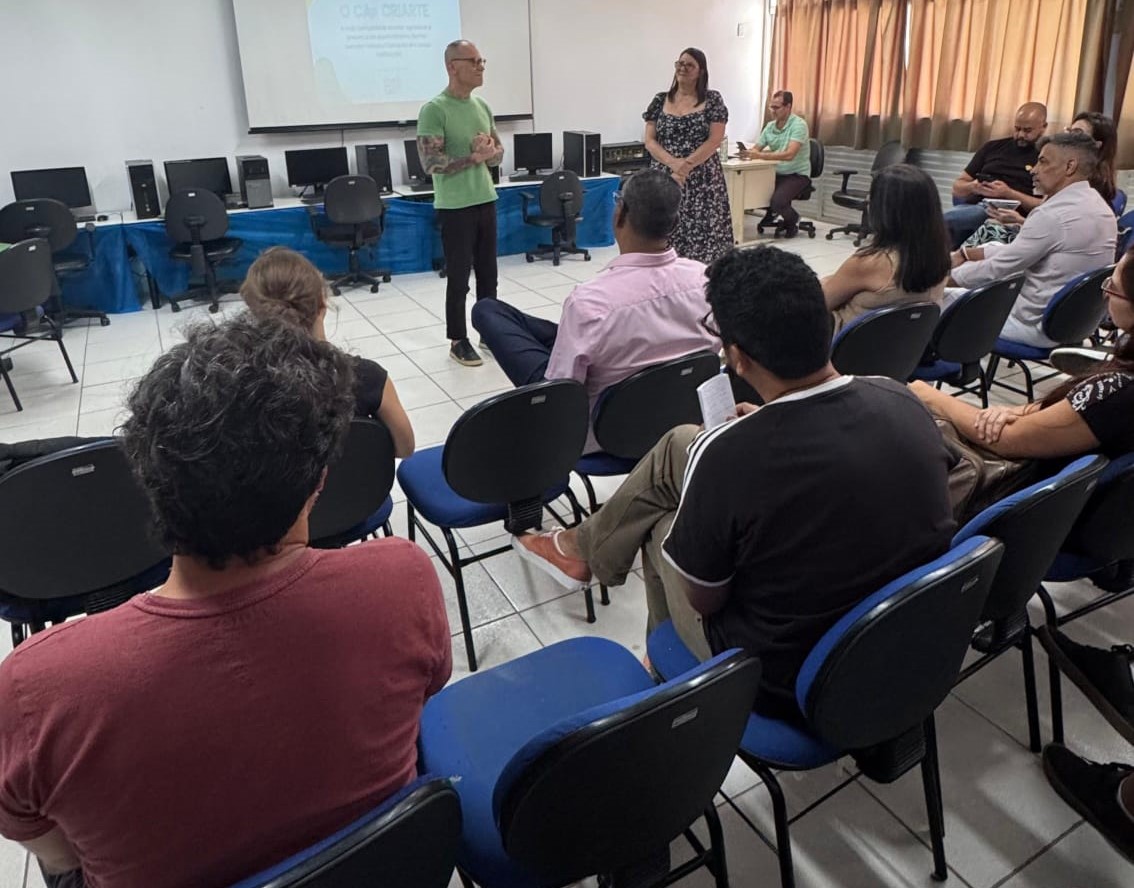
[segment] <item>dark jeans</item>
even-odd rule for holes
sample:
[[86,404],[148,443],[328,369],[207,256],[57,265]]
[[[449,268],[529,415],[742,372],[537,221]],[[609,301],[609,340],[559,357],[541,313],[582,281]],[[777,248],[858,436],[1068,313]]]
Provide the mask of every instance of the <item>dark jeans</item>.
[[60,874],[49,874],[43,870],[42,864],[40,864],[41,875],[47,888],[84,888],[85,884],[83,874],[81,870],[75,870]]
[[517,387],[540,381],[545,378],[545,372],[557,334],[557,325],[553,322],[528,315],[513,306],[496,299],[479,300],[472,308],[473,325],[510,381]]
[[792,203],[806,188],[811,182],[810,178],[801,174],[775,174],[775,188],[770,203],[770,209],[771,213],[781,216],[785,224],[790,227],[798,226],[800,217],[797,211],[792,207]]
[[465,315],[465,298],[468,292],[470,271],[476,271],[476,300],[495,299],[497,292],[497,222],[495,201],[464,208],[436,210],[440,225],[447,277],[446,298],[446,317],[447,335],[450,340],[460,340],[468,337]]
[[958,204],[944,211],[944,216],[951,244],[951,249],[957,249],[983,224],[987,217],[984,207],[979,204]]

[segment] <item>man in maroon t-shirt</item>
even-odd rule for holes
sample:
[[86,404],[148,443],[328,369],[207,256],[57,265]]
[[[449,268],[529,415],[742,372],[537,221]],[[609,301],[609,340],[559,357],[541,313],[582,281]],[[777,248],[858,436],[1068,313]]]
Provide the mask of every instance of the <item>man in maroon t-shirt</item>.
[[335,832],[414,779],[419,717],[425,700],[443,686],[451,673],[450,635],[438,578],[425,552],[405,540],[389,539],[329,552],[308,549],[308,518],[329,461],[342,442],[354,409],[350,363],[339,351],[297,330],[243,316],[219,326],[204,325],[160,358],[132,394],[122,442],[154,506],[156,524],[176,553],[168,583],[109,612],[73,621],[33,636],[0,665],[0,833],[36,853],[49,886],[204,888],[231,884]]

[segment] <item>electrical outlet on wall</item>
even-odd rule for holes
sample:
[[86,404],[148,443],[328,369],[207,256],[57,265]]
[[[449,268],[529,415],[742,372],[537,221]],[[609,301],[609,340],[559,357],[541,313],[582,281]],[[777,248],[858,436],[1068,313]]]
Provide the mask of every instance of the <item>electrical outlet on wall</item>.
[[753,30],[752,22],[748,21],[738,22],[737,29],[737,37],[747,37],[751,35]]

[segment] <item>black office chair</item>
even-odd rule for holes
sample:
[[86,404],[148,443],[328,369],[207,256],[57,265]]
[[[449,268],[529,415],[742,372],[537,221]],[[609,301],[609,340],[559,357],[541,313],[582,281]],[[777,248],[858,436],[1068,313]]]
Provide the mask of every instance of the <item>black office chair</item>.
[[[91,264],[94,252],[93,223],[87,223],[84,227],[87,244],[86,253],[70,250],[78,238],[79,230],[73,214],[63,202],[51,199],[31,199],[14,202],[0,209],[0,242],[13,243],[28,239],[45,238],[50,244],[54,272],[58,279],[84,272]],[[56,281],[48,311],[60,325],[72,319],[98,318],[101,326],[107,326],[110,322],[106,313],[101,311],[66,307],[61,298],[61,284]]]
[[1012,648],[1018,648],[1022,654],[1030,749],[1038,754],[1041,748],[1033,657],[1033,632],[1026,604],[1037,592],[1098,482],[1107,462],[1103,456],[1084,456],[1073,462],[1056,475],[1031,485],[989,506],[958,531],[953,540],[954,546],[978,536],[996,537],[1004,546],[1004,555],[981,615],[981,626],[972,638],[972,648],[982,655],[963,670],[957,680],[958,685]]
[[[562,254],[582,255],[585,261],[591,260],[588,250],[577,247],[576,238],[576,226],[583,218],[584,189],[578,175],[568,170],[561,170],[544,177],[538,196],[529,192],[521,192],[522,213],[525,223],[539,227],[551,229],[552,244],[539,244],[534,250],[526,252],[525,256],[528,263],[550,256],[554,266],[558,266]],[[540,211],[532,213],[529,205],[538,198]]]
[[[581,509],[567,482],[583,451],[588,428],[588,399],[584,387],[573,381],[542,381],[489,398],[464,413],[452,427],[444,445],[419,450],[399,464],[396,477],[407,498],[408,534],[412,541],[419,529],[454,580],[470,672],[478,669],[462,572],[464,567],[512,549],[509,543],[471,556],[461,556],[452,530],[502,522],[511,535],[541,526],[543,509],[560,496],[566,496],[571,504],[576,524],[581,518]],[[448,549],[444,552],[421,520],[440,528]]]
[[109,610],[136,594],[161,584],[168,572],[170,551],[153,533],[154,522],[148,499],[136,479],[118,441],[108,439],[51,454],[21,466],[0,477],[0,617],[12,624],[13,644],[19,644],[31,633],[75,615]]
[[210,313],[219,310],[219,300],[222,293],[239,291],[239,281],[217,282],[216,266],[235,255],[242,248],[243,240],[226,236],[229,225],[229,218],[223,200],[212,192],[204,189],[182,189],[172,194],[166,206],[165,221],[167,236],[175,243],[170,252],[172,258],[190,263],[192,274],[204,279],[204,286],[192,288],[179,295],[167,297],[173,312],[178,312],[182,301],[208,299]]
[[45,312],[56,283],[55,274],[52,267],[50,245],[46,239],[36,238],[19,242],[0,253],[0,339],[20,341],[16,346],[0,349],[0,372],[18,412],[24,410],[9,373],[11,362],[6,356],[34,342],[53,341],[57,343],[73,382],[78,380],[63,340],[62,328],[56,318]]
[[237,883],[233,888],[410,888],[447,888],[454,870],[462,823],[460,800],[449,779],[426,776],[419,778],[372,811],[327,838],[272,867]]
[[[858,169],[847,169],[835,171],[843,180],[840,189],[832,194],[831,199],[836,205],[861,212],[861,221],[836,228],[827,233],[826,238],[831,241],[836,233],[854,234],[854,246],[859,246],[864,238],[870,233],[869,218],[869,189],[853,189],[849,187],[850,177],[859,173]],[[907,152],[897,139],[883,144],[876,155],[871,167],[871,176],[886,167],[901,163],[905,160]]]
[[908,380],[916,368],[929,343],[940,315],[940,309],[933,303],[920,302],[886,307],[867,312],[848,323],[835,336],[832,344],[831,361],[839,373],[861,376],[886,376],[903,383]]
[[348,251],[348,273],[330,279],[332,292],[339,296],[341,287],[369,284],[371,293],[379,293],[379,280],[388,283],[391,279],[391,271],[384,269],[365,271],[361,268],[359,252],[363,247],[378,244],[384,232],[385,207],[376,182],[370,176],[356,175],[338,176],[326,185],[324,200],[324,213],[330,224],[319,224],[314,206],[308,209],[317,239],[334,246],[345,246]]
[[[802,201],[810,200],[816,191],[816,182],[823,172],[825,163],[825,150],[823,145],[818,139],[812,138],[808,141],[810,145],[810,180],[808,184],[795,200]],[[798,224],[798,230],[806,232],[812,240],[816,235],[816,230],[813,222],[802,218]],[[771,223],[775,226],[773,234],[778,238],[785,229],[782,220]],[[762,221],[757,225],[758,234],[762,234],[769,223]],[[768,208],[764,208],[766,213]]]
[[980,362],[992,352],[1023,284],[1023,274],[1019,273],[966,292],[944,309],[935,328],[929,345],[912,378],[935,383],[939,390],[944,382],[958,388],[960,393],[973,393],[974,382],[983,407],[988,407],[988,380]]
[[[457,863],[463,885],[502,888],[564,886],[597,874],[599,885],[655,888],[676,883],[703,865],[709,868],[717,888],[729,886],[723,834],[713,800],[732,762],[758,687],[760,663],[733,649],[658,687],[633,652],[605,638],[575,638],[555,644],[448,686],[425,704],[420,740],[422,766],[436,773],[455,774],[466,821]],[[670,843],[684,835],[696,856],[671,869]],[[702,816],[708,824],[709,848],[689,828]]]
[[309,516],[309,537],[313,548],[339,548],[353,542],[364,539],[383,527],[387,536],[393,535],[388,521],[393,507],[389,495],[394,479],[394,445],[390,433],[384,424],[375,419],[355,417],[352,422],[341,454],[328,468],[323,488]]

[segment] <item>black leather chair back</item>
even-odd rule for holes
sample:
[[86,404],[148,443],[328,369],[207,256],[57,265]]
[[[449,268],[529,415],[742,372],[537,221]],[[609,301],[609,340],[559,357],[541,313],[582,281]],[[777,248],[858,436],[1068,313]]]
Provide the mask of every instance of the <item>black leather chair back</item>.
[[924,723],[953,687],[1002,556],[1003,545],[982,536],[958,547],[939,560],[899,578],[854,609],[824,636],[802,667],[797,688],[801,706],[813,730],[826,742],[843,750],[861,750],[896,739]]
[[453,873],[461,834],[461,803],[449,780],[431,779],[392,805],[383,805],[380,815],[357,824],[280,866],[239,883],[235,888],[404,888],[447,888]]
[[1043,328],[1045,335],[1058,344],[1078,345],[1089,336],[1095,333],[1107,310],[1107,297],[1102,292],[1102,284],[1113,272],[1115,266],[1110,265],[1080,276],[1060,290],[1053,298],[1044,313]]
[[324,196],[324,210],[329,220],[334,224],[355,225],[378,222],[383,218],[385,210],[377,184],[371,177],[363,175],[338,176],[326,185]]
[[560,220],[567,241],[574,241],[576,223],[582,211],[584,199],[584,189],[577,174],[569,170],[559,170],[543,178],[539,193],[541,215]]
[[58,200],[42,198],[16,201],[0,209],[0,241],[11,243],[37,238],[44,238],[49,242],[51,253],[57,253],[70,247],[76,240],[78,229],[73,215],[66,205]]
[[309,517],[309,533],[312,547],[328,547],[338,544],[338,537],[360,524],[380,508],[390,493],[394,479],[394,445],[389,431],[381,421],[368,418],[354,418],[341,453],[329,466],[324,486]]
[[699,424],[702,420],[696,389],[703,382],[719,374],[720,362],[716,355],[702,351],[641,370],[604,391],[594,410],[595,437],[604,452],[622,458],[639,459],[647,453],[666,432],[678,425],[689,423]]
[[[677,678],[635,704],[593,718],[563,736],[555,735],[541,751],[529,750],[532,760],[507,784],[503,776],[496,788],[500,832],[506,854],[540,876],[538,884],[565,885],[595,873],[610,873],[637,862],[646,853],[675,839],[711,805],[736,753],[755,699],[760,673],[759,661],[736,652],[685,679]],[[534,737],[529,747],[544,739]]]
[[946,361],[964,364],[976,363],[992,352],[1023,284],[1023,274],[1017,274],[966,292],[944,310],[933,333],[929,349],[934,357]]
[[582,385],[573,381],[558,380],[535,383],[485,400],[464,413],[452,427],[446,441],[442,458],[442,468],[445,478],[454,491],[469,500],[482,503],[512,503],[537,498],[546,490],[566,480],[582,453],[588,431],[588,398]]
[[907,153],[899,140],[893,140],[883,144],[879,149],[871,166],[871,173],[873,174],[887,167],[904,162]]
[[175,243],[202,243],[223,237],[228,229],[229,221],[224,202],[212,191],[198,188],[180,189],[170,196],[165,212],[165,224],[168,237]]
[[53,292],[55,279],[49,242],[44,237],[19,241],[0,253],[0,314],[16,314],[32,310],[46,302]]
[[1121,457],[1111,462],[1103,472],[1093,494],[1084,506],[1063,547],[1065,551],[1090,558],[1102,565],[1109,565],[1119,561],[1134,559],[1134,509],[1130,508],[1134,500],[1134,454]]
[[150,504],[117,441],[107,440],[72,448],[26,463],[0,478],[0,590],[19,598],[42,600],[84,595],[115,587],[161,564],[171,553],[156,536]]
[[918,365],[932,336],[940,314],[939,307],[931,303],[913,303],[905,305],[890,306],[870,312],[851,322],[836,335],[832,348],[831,359],[836,369],[842,374],[864,376],[886,376],[904,383],[908,380]]
[[810,178],[813,180],[822,175],[825,165],[825,149],[821,141],[815,138],[810,138]]

